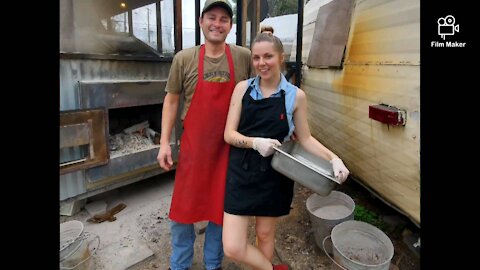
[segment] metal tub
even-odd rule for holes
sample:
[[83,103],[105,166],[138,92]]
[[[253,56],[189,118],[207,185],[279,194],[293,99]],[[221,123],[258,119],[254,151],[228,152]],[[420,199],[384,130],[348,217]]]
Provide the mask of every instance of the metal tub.
[[321,196],[326,196],[330,194],[336,183],[340,184],[333,175],[333,170],[330,162],[314,155],[306,151],[300,144],[293,141],[284,142],[280,147],[274,147],[275,151],[271,164],[274,169],[293,180],[310,189]]

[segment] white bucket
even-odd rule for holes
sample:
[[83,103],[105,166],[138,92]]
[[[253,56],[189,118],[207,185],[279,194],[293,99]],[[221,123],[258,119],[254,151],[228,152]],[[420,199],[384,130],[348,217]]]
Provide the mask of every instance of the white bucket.
[[[320,248],[322,248],[322,242],[324,238],[330,234],[333,227],[342,222],[348,220],[353,220],[354,216],[355,203],[354,203],[353,199],[344,193],[337,191],[333,191],[327,196],[321,196],[315,193],[308,198],[306,202],[306,206],[309,213],[316,244]],[[331,251],[331,246],[326,251]]]
[[[92,234],[84,232],[84,226],[82,222],[75,220],[65,222],[60,224],[60,269],[88,270],[92,269],[92,264],[90,246],[90,242],[86,240]],[[98,241],[96,249],[98,248],[99,242],[99,236],[94,236]]]
[[392,242],[386,234],[374,226],[364,222],[352,220],[340,223],[333,228],[330,236],[325,237],[323,241],[323,247],[326,239],[331,238],[333,245],[333,252],[334,256],[333,260],[327,252],[327,255],[334,263],[337,269],[360,270],[388,270],[394,254],[394,248]]

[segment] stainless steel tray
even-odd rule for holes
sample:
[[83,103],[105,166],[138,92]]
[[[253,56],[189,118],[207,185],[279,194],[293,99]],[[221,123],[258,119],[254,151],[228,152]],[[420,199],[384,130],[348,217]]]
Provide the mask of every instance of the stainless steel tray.
[[336,183],[340,184],[333,175],[333,170],[330,162],[314,155],[305,150],[300,144],[293,141],[284,142],[280,147],[274,147],[275,151],[271,164],[274,169],[284,175],[310,189],[320,195],[325,196],[329,195]]

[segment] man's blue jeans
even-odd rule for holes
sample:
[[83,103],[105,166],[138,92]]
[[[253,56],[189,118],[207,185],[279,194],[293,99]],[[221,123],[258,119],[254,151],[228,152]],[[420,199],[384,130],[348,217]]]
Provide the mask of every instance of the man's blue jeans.
[[[178,223],[172,220],[170,224],[172,237],[172,253],[170,259],[170,266],[171,270],[186,270],[190,268],[193,262],[194,250],[194,243],[196,237],[193,224],[188,224]],[[209,222],[206,228],[205,235],[204,250],[204,263],[207,270],[213,270],[221,267],[224,254],[223,252],[222,235],[222,226],[217,225],[213,222]]]

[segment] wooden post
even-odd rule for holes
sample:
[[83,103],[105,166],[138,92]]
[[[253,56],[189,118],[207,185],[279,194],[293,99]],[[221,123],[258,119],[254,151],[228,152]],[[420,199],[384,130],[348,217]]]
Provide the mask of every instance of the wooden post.
[[239,0],[242,1],[242,15],[241,19],[242,29],[244,29],[241,34],[242,34],[242,42],[241,46],[246,46],[246,27],[247,11],[247,7],[248,5],[247,0]]
[[175,49],[175,53],[176,53],[181,50],[182,50],[183,44],[183,36],[182,29],[183,31],[182,20],[182,0],[175,0],[174,3],[174,16],[175,30],[174,34],[175,38],[175,43],[174,45]]
[[162,2],[158,1],[156,3],[156,11],[157,29],[157,50],[159,54],[161,54],[163,53],[162,42],[162,31],[161,12],[161,3]]

